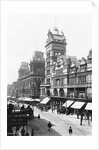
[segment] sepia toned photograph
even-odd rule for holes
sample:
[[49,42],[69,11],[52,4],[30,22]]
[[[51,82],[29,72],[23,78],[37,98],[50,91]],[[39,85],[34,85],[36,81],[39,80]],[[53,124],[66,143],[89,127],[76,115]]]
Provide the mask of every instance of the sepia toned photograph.
[[39,2],[33,1],[9,2],[2,2],[2,21],[1,25],[2,29],[1,36],[2,34],[2,40],[1,44],[2,54],[1,60],[2,64],[1,69],[2,84],[1,93],[1,123],[2,121],[1,130],[1,147],[5,149],[75,149],[73,148],[82,149],[93,148],[97,147],[98,109],[98,96],[97,98],[98,88],[97,84],[98,78],[98,70],[97,31],[97,22],[94,17],[97,13],[96,5],[91,2],[63,2],[58,1],[50,2]]

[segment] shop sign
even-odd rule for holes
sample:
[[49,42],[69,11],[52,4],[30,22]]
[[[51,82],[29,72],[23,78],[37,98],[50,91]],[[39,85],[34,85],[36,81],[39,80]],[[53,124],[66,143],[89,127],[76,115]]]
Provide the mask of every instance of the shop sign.
[[13,113],[8,115],[7,118],[7,125],[10,126],[18,126],[16,125],[21,126],[28,124],[27,123],[27,114],[22,112],[17,112],[19,113],[14,112]]

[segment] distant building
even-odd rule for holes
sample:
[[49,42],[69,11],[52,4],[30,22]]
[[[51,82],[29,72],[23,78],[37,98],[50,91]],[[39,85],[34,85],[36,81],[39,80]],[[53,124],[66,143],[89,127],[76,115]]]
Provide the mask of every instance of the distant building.
[[31,92],[31,96],[34,97],[39,97],[40,95],[40,85],[43,81],[44,83],[45,75],[45,60],[42,52],[38,51],[36,51],[34,57],[33,55],[33,60],[30,61],[30,69],[29,80]]
[[25,76],[29,75],[29,64],[26,62],[22,62],[18,72],[19,78],[18,76],[19,79]]
[[45,62],[43,54],[43,52],[37,51],[36,50],[33,56],[33,58],[34,59],[30,60],[30,64],[29,64],[26,62],[22,62],[20,67],[18,71],[18,80],[14,82],[13,81],[12,87],[13,85],[13,92],[16,97],[24,96],[36,98],[39,98],[40,94],[40,85],[43,81],[44,83],[45,75]]
[[13,88],[12,84],[8,84],[7,87],[7,96],[11,96],[12,94]]

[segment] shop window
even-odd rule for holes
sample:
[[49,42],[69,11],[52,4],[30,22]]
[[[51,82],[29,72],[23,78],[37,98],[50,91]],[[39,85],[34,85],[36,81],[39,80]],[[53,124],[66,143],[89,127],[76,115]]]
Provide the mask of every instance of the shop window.
[[57,89],[54,89],[53,94],[54,92],[54,96],[58,96],[58,92]]

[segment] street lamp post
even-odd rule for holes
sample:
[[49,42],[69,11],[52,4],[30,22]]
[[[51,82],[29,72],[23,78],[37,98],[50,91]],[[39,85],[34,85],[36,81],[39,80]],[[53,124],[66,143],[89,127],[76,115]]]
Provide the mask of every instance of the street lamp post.
[[24,98],[25,90],[24,85],[22,89],[23,95]]
[[66,102],[66,116],[67,114],[67,100]]

